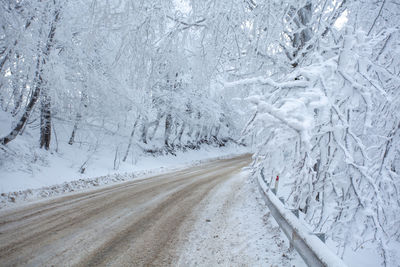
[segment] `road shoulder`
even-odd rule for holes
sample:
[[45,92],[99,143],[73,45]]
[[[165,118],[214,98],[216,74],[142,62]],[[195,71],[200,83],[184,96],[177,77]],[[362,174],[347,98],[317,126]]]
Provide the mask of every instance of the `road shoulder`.
[[229,266],[305,266],[300,257],[297,253],[288,249],[289,244],[263,202],[255,183],[251,181],[247,172],[243,171],[218,186],[199,205],[195,218],[188,220],[182,229],[181,236],[177,252],[178,256],[176,266],[214,266],[218,265]]

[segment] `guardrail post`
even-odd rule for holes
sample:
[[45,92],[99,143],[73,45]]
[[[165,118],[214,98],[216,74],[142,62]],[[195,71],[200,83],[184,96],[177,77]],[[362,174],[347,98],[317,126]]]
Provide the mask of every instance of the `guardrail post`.
[[275,181],[275,195],[278,191],[279,179],[279,175],[277,175]]

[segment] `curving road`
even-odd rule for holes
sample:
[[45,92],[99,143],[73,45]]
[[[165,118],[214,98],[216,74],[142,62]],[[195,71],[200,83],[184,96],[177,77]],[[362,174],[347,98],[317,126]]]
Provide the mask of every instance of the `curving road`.
[[175,237],[181,233],[182,224],[192,222],[197,205],[206,198],[211,190],[234,175],[251,162],[250,154],[230,159],[220,160],[183,170],[107,187],[97,190],[65,196],[0,212],[0,266],[111,266],[151,266],[170,265],[174,263],[177,255]]

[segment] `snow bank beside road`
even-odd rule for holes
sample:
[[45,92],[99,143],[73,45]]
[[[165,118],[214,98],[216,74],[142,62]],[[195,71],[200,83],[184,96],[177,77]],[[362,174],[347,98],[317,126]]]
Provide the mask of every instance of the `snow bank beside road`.
[[100,186],[122,182],[183,168],[189,167],[213,160],[231,157],[248,152],[246,148],[233,145],[224,148],[204,147],[199,150],[192,150],[184,153],[180,152],[175,156],[170,155],[155,157],[149,156],[140,158],[134,165],[128,163],[117,171],[105,168],[99,160],[99,165],[91,167],[97,171],[89,173],[93,176],[78,174],[75,169],[66,167],[65,165],[51,164],[47,168],[43,168],[41,172],[32,173],[20,172],[6,172],[0,173],[0,209],[21,202],[40,199]]

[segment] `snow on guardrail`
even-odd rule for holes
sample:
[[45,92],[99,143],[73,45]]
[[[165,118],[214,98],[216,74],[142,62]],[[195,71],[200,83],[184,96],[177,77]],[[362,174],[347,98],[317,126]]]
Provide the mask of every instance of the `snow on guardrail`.
[[293,214],[291,210],[285,208],[281,201],[274,195],[266,184],[259,175],[257,175],[258,179],[259,188],[270,211],[281,228],[286,235],[290,242],[291,246],[293,246],[303,259],[308,266],[346,267],[346,264],[335,254],[314,234]]

